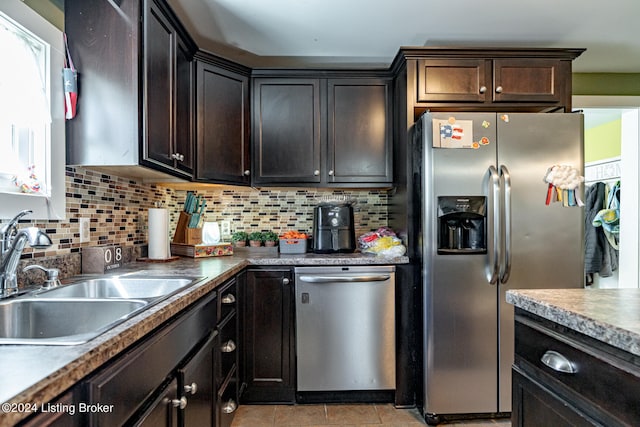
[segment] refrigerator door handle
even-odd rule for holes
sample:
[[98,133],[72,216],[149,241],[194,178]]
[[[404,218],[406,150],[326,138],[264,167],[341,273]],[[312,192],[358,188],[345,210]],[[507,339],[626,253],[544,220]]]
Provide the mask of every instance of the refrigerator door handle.
[[503,183],[504,182],[503,190],[504,212],[503,210],[504,228],[501,234],[504,234],[504,259],[501,263],[500,272],[500,280],[503,285],[508,282],[510,276],[511,266],[511,180],[509,170],[505,165],[500,165],[500,177]]
[[488,167],[489,181],[487,184],[487,193],[492,194],[493,202],[492,214],[493,216],[493,246],[492,257],[487,255],[485,267],[486,276],[488,283],[492,285],[496,284],[499,276],[500,248],[500,178],[497,169],[493,166]]

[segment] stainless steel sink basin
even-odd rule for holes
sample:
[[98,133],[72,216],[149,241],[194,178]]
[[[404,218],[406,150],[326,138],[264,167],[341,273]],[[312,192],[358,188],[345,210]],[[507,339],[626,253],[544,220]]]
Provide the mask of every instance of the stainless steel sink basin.
[[121,276],[92,279],[56,288],[40,293],[39,296],[45,298],[118,298],[141,299],[152,301],[167,297],[180,291],[200,279],[199,277],[167,277],[157,276],[153,277],[137,276]]
[[17,298],[0,302],[0,344],[35,344],[58,345],[72,345],[84,343],[96,337],[145,309],[149,302],[141,300],[119,299],[55,299],[33,298]]

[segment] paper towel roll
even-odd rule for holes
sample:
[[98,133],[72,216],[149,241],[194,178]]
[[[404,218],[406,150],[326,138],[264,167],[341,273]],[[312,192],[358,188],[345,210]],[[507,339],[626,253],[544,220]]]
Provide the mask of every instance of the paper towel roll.
[[148,258],[160,260],[167,259],[170,257],[169,231],[169,215],[167,209],[153,208],[148,210]]

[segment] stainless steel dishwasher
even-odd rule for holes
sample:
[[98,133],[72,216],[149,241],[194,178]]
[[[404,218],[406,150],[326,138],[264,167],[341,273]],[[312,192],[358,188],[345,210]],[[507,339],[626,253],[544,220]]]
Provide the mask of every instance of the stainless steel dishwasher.
[[296,310],[297,392],[328,391],[395,390],[395,266],[359,266],[355,267],[333,266],[329,267],[295,267]]

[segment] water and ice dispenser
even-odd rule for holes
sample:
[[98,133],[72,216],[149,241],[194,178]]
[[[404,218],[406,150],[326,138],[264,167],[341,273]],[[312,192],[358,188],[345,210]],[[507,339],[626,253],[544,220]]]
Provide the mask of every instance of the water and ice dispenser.
[[438,254],[482,254],[487,252],[486,197],[482,196],[439,196],[438,201]]

